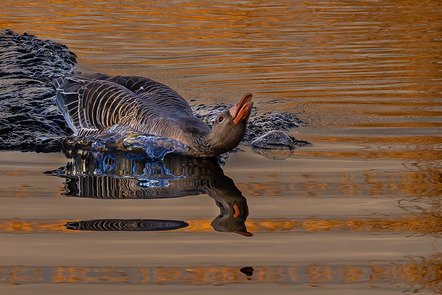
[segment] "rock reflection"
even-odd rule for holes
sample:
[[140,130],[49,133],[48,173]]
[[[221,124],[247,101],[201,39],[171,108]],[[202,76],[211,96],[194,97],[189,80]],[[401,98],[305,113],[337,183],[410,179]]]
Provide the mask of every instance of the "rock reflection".
[[[99,152],[79,149],[65,151],[66,158],[73,159],[65,166],[50,173],[66,179],[64,196],[106,199],[150,199],[182,197],[192,195],[206,194],[214,200],[220,211],[219,215],[212,221],[211,225],[216,231],[225,232],[234,232],[246,236],[253,236],[247,229],[245,224],[248,214],[247,201],[231,179],[224,174],[216,159],[200,159],[169,154],[162,161],[150,159],[137,154],[114,151]],[[105,220],[95,220],[68,222],[66,225],[68,229],[83,230],[164,230],[181,228],[187,226],[186,222],[170,220],[161,220],[135,219],[131,220],[111,219]]]

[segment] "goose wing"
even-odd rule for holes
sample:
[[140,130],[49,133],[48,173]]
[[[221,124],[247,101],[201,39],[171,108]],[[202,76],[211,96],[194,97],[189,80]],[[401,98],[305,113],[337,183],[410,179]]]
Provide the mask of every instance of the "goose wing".
[[148,78],[136,76],[117,76],[106,78],[106,80],[116,83],[125,87],[137,95],[140,101],[145,107],[158,110],[158,116],[166,115],[183,117],[189,116],[193,117],[193,113],[188,103],[175,91],[171,88],[161,83]]
[[56,90],[56,101],[68,124],[75,134],[80,135],[86,135],[96,133],[103,129],[119,123],[126,118],[132,115],[136,109],[134,107],[137,103],[137,97],[132,91],[117,83],[103,79],[111,76],[100,74],[96,75],[71,76],[57,79],[54,83]]

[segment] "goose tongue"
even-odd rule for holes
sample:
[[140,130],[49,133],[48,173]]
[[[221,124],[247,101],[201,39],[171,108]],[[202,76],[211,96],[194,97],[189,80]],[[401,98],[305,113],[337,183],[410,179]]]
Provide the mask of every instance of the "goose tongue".
[[238,104],[229,109],[231,115],[233,119],[233,122],[236,124],[241,120],[243,119],[247,121],[250,115],[252,106],[253,106],[253,102],[251,102],[252,98],[253,98],[252,94],[248,93],[243,96],[243,97]]

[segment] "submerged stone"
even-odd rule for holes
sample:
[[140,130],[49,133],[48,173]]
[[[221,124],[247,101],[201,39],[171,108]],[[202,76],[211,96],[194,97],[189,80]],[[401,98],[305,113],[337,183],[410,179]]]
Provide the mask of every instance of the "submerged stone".
[[309,144],[308,142],[295,139],[294,137],[291,137],[282,131],[271,131],[258,138],[252,141],[251,145],[253,150],[254,151],[267,158],[280,160],[285,159],[293,155],[293,152],[296,147],[304,146]]
[[293,141],[285,132],[281,131],[271,131],[253,141],[252,140],[251,146],[255,148],[275,149],[279,149],[284,150],[290,149],[290,150],[295,148],[294,142]]

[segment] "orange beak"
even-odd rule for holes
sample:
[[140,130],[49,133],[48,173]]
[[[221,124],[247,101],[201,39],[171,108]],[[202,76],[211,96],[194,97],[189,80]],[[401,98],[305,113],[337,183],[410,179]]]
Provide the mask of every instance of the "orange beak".
[[237,124],[239,121],[245,119],[246,123],[250,116],[251,111],[253,104],[251,101],[253,97],[253,95],[249,93],[248,93],[243,96],[243,97],[238,104],[229,109],[231,115],[235,124]]

